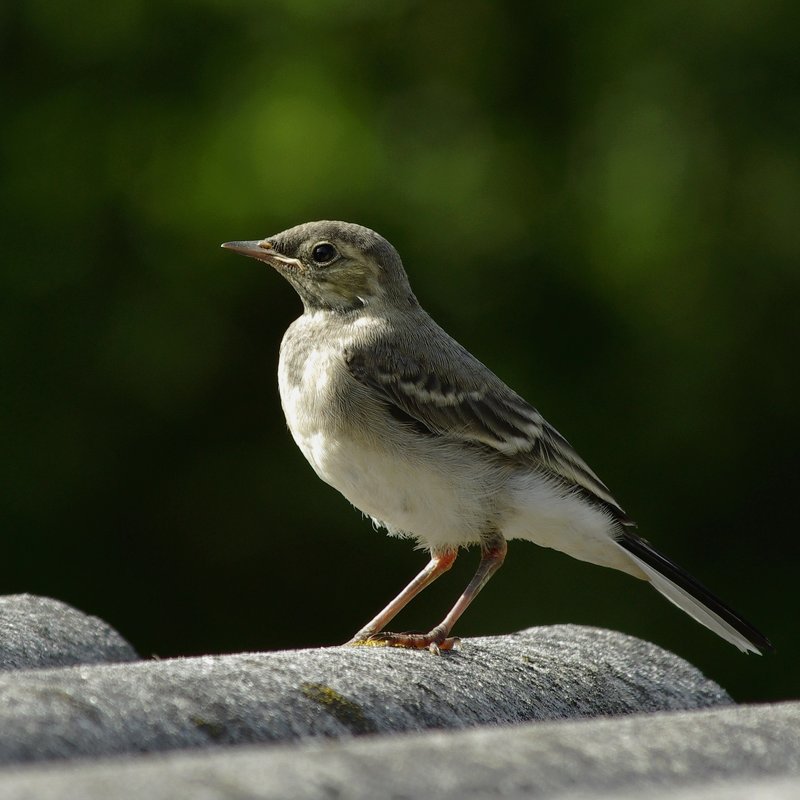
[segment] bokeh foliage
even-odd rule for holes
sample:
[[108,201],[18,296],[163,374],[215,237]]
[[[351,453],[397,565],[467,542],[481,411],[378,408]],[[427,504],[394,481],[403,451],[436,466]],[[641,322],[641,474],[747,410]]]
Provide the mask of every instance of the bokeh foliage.
[[[285,431],[274,379],[280,336],[300,307],[290,288],[258,265],[217,250],[223,240],[261,237],[310,218],[343,218],[377,228],[400,249],[420,300],[443,325],[549,417],[610,485],[644,534],[767,631],[780,649],[777,657],[745,659],[635,581],[525,544],[512,544],[509,561],[457,628],[463,636],[566,621],[619,628],[677,650],[744,700],[797,696],[798,624],[797,315],[800,249],[800,4],[789,2],[516,3],[337,0],[112,0],[108,3],[8,0],[0,9],[2,48],[2,329],[2,593],[29,591],[56,596],[112,621],[142,652],[164,655],[334,643],[350,636],[425,562],[406,542],[386,540],[311,472]],[[438,620],[476,564],[473,552],[401,617],[401,628],[426,628]]]

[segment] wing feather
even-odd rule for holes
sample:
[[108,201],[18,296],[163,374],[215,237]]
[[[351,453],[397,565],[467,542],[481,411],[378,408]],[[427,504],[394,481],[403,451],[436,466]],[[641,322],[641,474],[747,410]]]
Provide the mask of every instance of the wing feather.
[[345,354],[348,369],[354,378],[375,392],[382,401],[394,407],[393,414],[397,419],[406,414],[434,435],[454,437],[466,443],[487,446],[508,458],[550,474],[581,491],[588,498],[608,507],[619,521],[626,525],[632,523],[605,485],[570,445],[543,417],[536,409],[515,393],[459,345],[458,373],[447,364],[432,364],[421,358],[398,357],[396,349],[389,349],[386,358],[376,357],[374,350],[350,349]]

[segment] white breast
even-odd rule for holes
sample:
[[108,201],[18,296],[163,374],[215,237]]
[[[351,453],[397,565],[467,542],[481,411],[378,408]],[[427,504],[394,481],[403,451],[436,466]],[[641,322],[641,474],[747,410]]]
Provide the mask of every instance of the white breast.
[[329,349],[314,348],[309,351],[299,376],[291,374],[283,357],[279,367],[279,388],[284,412],[289,429],[304,455],[318,474],[328,482],[329,464],[332,446],[331,435],[340,424],[335,415],[336,393],[330,379],[333,357]]

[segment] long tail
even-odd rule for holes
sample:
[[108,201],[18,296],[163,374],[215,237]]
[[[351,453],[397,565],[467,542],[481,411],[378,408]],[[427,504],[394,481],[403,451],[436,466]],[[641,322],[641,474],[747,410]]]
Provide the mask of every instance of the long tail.
[[670,601],[700,623],[744,652],[764,653],[775,649],[767,638],[680,567],[653,548],[649,543],[626,527],[615,541],[645,574],[650,583]]

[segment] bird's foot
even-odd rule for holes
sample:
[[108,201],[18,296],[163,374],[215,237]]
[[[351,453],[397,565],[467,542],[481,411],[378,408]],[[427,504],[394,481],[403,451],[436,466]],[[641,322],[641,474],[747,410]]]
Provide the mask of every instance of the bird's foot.
[[444,651],[460,649],[461,640],[457,637],[448,637],[442,632],[435,629],[427,634],[415,633],[397,633],[385,631],[363,636],[359,634],[346,644],[354,646],[390,647],[412,649],[428,649],[432,652],[438,654]]

